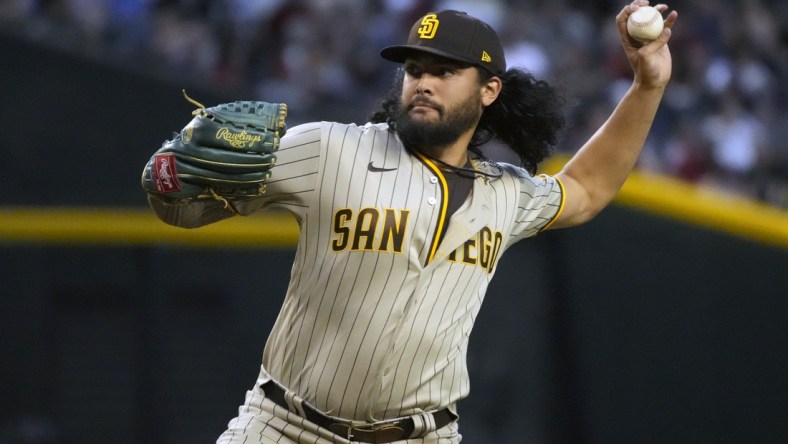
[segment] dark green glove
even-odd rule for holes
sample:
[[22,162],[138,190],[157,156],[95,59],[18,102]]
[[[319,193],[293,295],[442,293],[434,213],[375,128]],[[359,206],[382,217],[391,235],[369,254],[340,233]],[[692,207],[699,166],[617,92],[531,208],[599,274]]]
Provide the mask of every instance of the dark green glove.
[[242,101],[223,104],[207,108],[189,99],[200,107],[194,111],[192,121],[171,140],[166,141],[154,154],[143,171],[142,186],[145,191],[175,200],[215,199],[223,202],[228,209],[236,211],[232,203],[237,200],[257,197],[265,193],[265,183],[271,175],[270,170],[275,162],[275,154],[281,137],[285,134],[287,109],[286,104],[255,101]]

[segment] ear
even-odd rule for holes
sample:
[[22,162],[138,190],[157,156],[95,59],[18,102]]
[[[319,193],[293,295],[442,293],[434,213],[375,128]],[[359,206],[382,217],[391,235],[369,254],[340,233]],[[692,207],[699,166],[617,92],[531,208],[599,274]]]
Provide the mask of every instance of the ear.
[[502,80],[497,76],[492,76],[482,84],[481,95],[482,93],[482,104],[486,107],[493,103],[497,98],[502,88]]

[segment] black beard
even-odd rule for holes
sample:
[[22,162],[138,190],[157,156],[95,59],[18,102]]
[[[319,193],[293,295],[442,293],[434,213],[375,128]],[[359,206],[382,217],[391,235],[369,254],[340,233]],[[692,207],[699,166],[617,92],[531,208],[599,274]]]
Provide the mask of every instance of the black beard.
[[481,100],[478,95],[471,95],[468,99],[447,111],[444,107],[437,107],[439,119],[437,122],[425,121],[417,121],[411,118],[408,107],[402,105],[401,99],[398,107],[399,111],[395,117],[394,122],[396,131],[405,147],[418,151],[422,151],[436,147],[444,147],[456,142],[462,134],[476,125],[481,115],[482,109]]

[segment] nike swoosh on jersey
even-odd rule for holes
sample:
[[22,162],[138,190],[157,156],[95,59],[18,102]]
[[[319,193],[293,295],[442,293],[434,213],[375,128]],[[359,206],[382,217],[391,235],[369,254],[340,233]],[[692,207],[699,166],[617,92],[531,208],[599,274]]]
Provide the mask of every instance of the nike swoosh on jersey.
[[368,171],[373,172],[380,172],[393,171],[397,169],[398,168],[387,168],[377,167],[373,165],[373,161],[368,164]]

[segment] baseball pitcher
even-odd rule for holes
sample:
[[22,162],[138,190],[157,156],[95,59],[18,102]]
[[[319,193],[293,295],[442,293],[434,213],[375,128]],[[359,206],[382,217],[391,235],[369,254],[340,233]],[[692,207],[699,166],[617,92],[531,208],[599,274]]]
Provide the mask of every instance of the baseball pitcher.
[[[365,125],[318,122],[287,128],[285,105],[262,102],[237,102],[208,107],[198,104],[192,121],[153,155],[143,172],[142,184],[154,212],[166,223],[182,227],[196,227],[270,208],[286,209],[298,220],[300,235],[287,293],[264,349],[260,373],[239,410],[219,439],[219,443],[459,443],[457,401],[469,394],[466,354],[470,333],[501,255],[514,243],[552,228],[569,227],[589,221],[611,201],[636,163],[671,74],[671,58],[667,44],[678,13],[668,12],[661,36],[646,45],[630,38],[625,28],[628,16],[647,1],[636,0],[618,13],[615,23],[634,75],[630,89],[602,126],[556,176],[536,175],[536,165],[550,153],[563,122],[560,97],[551,86],[520,69],[508,68],[498,35],[489,25],[464,13],[450,10],[428,13],[415,22],[405,44],[382,49],[382,57],[399,65],[396,85]],[[477,147],[494,138],[510,147],[522,161],[519,166],[486,160]]]

